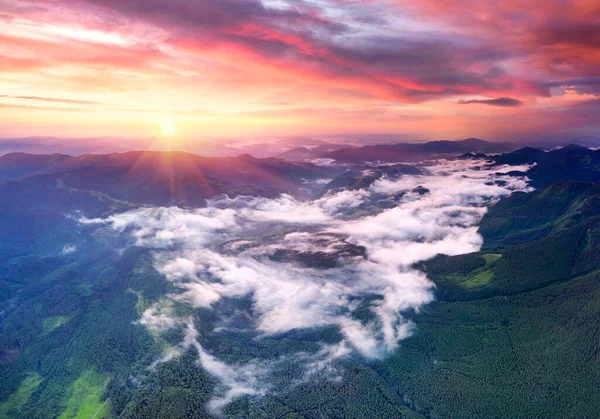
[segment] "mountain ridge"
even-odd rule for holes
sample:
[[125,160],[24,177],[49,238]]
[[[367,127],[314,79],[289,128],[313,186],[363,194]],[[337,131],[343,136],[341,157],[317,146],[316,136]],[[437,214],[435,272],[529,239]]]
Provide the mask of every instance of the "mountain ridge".
[[[200,206],[208,199],[224,193],[232,196],[243,195],[273,196],[283,193],[305,195],[306,182],[318,178],[329,177],[342,170],[337,168],[318,166],[310,163],[294,162],[276,158],[259,159],[246,155],[230,158],[205,157],[183,152],[133,151],[124,153],[90,154],[74,157],[68,156],[59,158],[47,156],[21,154],[20,159],[26,161],[19,167],[15,167],[12,155],[0,157],[0,197],[10,192],[13,199],[23,196],[39,182],[45,182],[53,192],[59,185],[63,188],[82,191],[94,191],[107,194],[115,199],[138,204]],[[43,193],[40,198],[51,199],[51,194]],[[16,182],[20,187],[13,187]]]
[[359,164],[378,161],[383,162],[398,162],[428,159],[456,154],[456,155],[471,152],[502,152],[511,150],[511,146],[504,143],[494,143],[475,138],[469,138],[464,140],[454,141],[443,140],[439,141],[433,141],[422,143],[410,143],[378,144],[349,149],[341,149],[323,155],[324,158],[330,158],[342,163],[350,163]]

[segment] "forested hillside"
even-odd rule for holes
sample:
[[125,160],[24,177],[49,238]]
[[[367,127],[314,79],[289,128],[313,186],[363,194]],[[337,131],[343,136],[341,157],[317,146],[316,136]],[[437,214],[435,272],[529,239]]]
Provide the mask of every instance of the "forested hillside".
[[549,417],[590,417],[600,408],[595,395],[598,390],[596,378],[600,372],[600,322],[600,209],[597,204],[600,193],[596,185],[571,182],[558,182],[538,192],[513,196],[492,207],[482,221],[480,230],[488,244],[483,252],[454,257],[440,256],[426,263],[424,268],[436,284],[438,300],[414,317],[420,332],[407,340],[393,358],[375,367],[390,384],[394,383],[409,403],[427,416],[496,417],[533,417],[542,412]]
[[[289,386],[301,367],[290,361],[273,373],[274,388],[264,394],[236,398],[222,409],[226,417],[390,417],[538,417],[593,417],[600,408],[597,378],[600,374],[600,187],[593,183],[557,181],[532,193],[517,193],[490,206],[478,227],[484,241],[480,252],[456,256],[439,256],[417,265],[435,284],[435,301],[406,314],[415,324],[415,330],[388,356],[373,360],[356,353],[340,359],[336,377],[321,372]],[[219,383],[198,365],[198,355],[193,347],[168,362],[156,363],[183,340],[183,330],[176,328],[156,336],[140,323],[145,311],[175,291],[174,284],[157,271],[153,249],[139,247],[64,214],[65,209],[79,206],[92,217],[121,212],[139,205],[96,192],[70,189],[34,205],[34,197],[47,189],[21,191],[5,184],[4,193],[30,197],[28,202],[4,201],[0,242],[0,418],[97,417],[207,417],[214,414],[206,407]],[[211,341],[211,331],[220,319],[209,309],[194,310],[176,301],[168,308],[178,315],[194,315],[208,351],[233,360],[248,361],[258,356],[278,362],[286,353],[313,353],[324,344],[338,342],[341,333],[335,326],[298,330],[251,340],[240,327],[249,321],[243,314],[252,308],[250,299],[220,301],[219,309],[232,314],[231,324],[241,326]],[[370,258],[363,248],[341,242],[333,254],[306,250],[273,253],[273,260],[289,259],[320,269],[333,269],[341,258]],[[346,172],[324,188],[360,190],[387,176],[420,175],[420,170],[403,166],[391,166],[366,172],[362,168]],[[353,308],[353,317],[360,321],[374,319],[370,306],[382,298],[375,293]],[[270,231],[259,237],[265,242],[280,232]],[[413,195],[428,194],[429,190],[414,188]]]

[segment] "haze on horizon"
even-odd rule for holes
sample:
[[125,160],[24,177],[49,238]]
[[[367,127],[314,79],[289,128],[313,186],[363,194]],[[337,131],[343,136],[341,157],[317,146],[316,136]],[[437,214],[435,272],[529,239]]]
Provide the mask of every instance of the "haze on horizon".
[[324,0],[62,0],[0,0],[0,137],[45,136],[83,137],[112,136],[173,138],[304,136],[392,133],[431,140],[475,137],[498,141],[555,136],[596,136],[600,131],[598,119],[600,84],[600,3],[592,0],[515,0],[480,2],[465,0],[384,0],[362,1]]

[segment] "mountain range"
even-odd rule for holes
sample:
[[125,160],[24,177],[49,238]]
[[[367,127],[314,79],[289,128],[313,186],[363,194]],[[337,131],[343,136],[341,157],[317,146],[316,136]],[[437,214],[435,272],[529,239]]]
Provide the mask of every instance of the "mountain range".
[[471,138],[459,141],[434,141],[423,143],[404,143],[369,145],[361,147],[349,148],[344,148],[319,155],[322,158],[332,159],[340,163],[345,163],[360,164],[368,162],[398,162],[415,161],[446,157],[463,153],[472,152],[497,153],[511,151],[516,146],[503,143],[493,143],[475,138]]
[[[234,326],[247,323],[254,307],[250,298],[226,299],[219,304],[232,316],[220,320],[209,308],[194,309],[166,298],[177,290],[175,282],[157,270],[157,247],[145,247],[78,220],[110,217],[136,210],[170,206],[169,212],[190,209],[192,215],[218,195],[268,197],[291,194],[303,202],[340,193],[339,198],[357,197],[385,181],[424,177],[428,167],[411,164],[369,165],[364,163],[324,166],[275,158],[208,158],[186,153],[132,152],[84,156],[9,154],[0,158],[0,417],[56,417],[210,417],[206,405],[220,383],[198,365],[198,356],[192,349],[167,362],[157,362],[184,338],[182,329],[172,328],[158,338],[140,325],[145,313],[158,305],[168,312],[196,319],[202,337],[212,338],[216,326],[226,329],[209,351],[246,362],[257,356],[269,357],[275,369],[290,348],[300,354],[338,340],[339,331],[330,325],[249,339]],[[497,155],[477,141],[436,151],[426,147],[409,155],[446,156],[459,165],[474,159],[481,171],[501,170],[506,165],[530,165],[529,171],[508,172],[502,176],[527,176],[536,190],[493,200],[477,227],[484,243],[479,251],[453,256],[439,255],[414,265],[433,282],[435,299],[420,309],[403,313],[415,327],[389,356],[371,359],[356,355],[345,357],[336,367],[293,383],[291,390],[238,398],[226,407],[224,417],[374,417],[434,418],[439,417],[540,417],[594,417],[600,408],[596,382],[600,372],[600,152],[574,145],[548,152],[528,147]],[[323,252],[312,246],[275,249],[265,264],[291,261],[309,267],[334,276],[346,260],[372,261],[367,249],[328,233],[314,239],[331,247]],[[352,222],[356,217],[383,214],[406,197],[408,202],[431,192],[426,188],[410,186],[408,190],[392,196],[376,194],[359,206],[350,202],[342,219]],[[246,246],[274,247],[275,238],[295,232],[288,224],[265,231],[252,230],[248,241],[220,243],[224,261]],[[355,321],[369,321],[382,296],[374,294],[362,301],[349,299]],[[299,354],[281,382],[289,383],[298,376]],[[406,256],[400,249],[388,254],[389,241],[384,241],[384,253],[400,259]],[[195,234],[200,236],[206,226],[199,222]],[[290,240],[308,235],[308,231],[286,237]],[[401,224],[402,216],[387,221]],[[366,234],[379,227],[372,222]],[[133,237],[144,240],[145,230]],[[169,318],[159,316],[164,327]]]
[[532,184],[537,187],[545,186],[558,179],[588,182],[595,182],[600,181],[600,151],[590,149],[574,144],[559,149],[547,152],[542,150],[529,147],[522,148],[514,152],[488,157],[497,164],[521,165],[528,164],[533,166],[527,173],[528,177],[532,179]]
[[[316,166],[310,163],[292,162],[276,158],[258,159],[248,155],[231,158],[210,158],[182,152],[166,152],[142,151],[101,155],[84,155],[77,157],[57,154],[51,155],[36,155],[20,153],[12,153],[0,156],[0,194],[18,194],[33,190],[43,183],[48,193],[57,189],[76,191],[92,191],[106,194],[115,199],[138,204],[201,206],[207,199],[226,193],[233,197],[241,194],[250,195],[273,196],[282,193],[300,194],[308,181],[340,172],[337,168]],[[35,196],[39,199],[44,196]]]

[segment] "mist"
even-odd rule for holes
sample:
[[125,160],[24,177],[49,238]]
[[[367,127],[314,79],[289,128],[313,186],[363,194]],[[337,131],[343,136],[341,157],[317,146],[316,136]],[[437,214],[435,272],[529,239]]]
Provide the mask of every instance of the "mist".
[[[511,170],[527,171],[528,167],[488,167],[484,161],[442,160],[422,167],[423,174],[380,179],[364,190],[335,190],[310,200],[300,200],[287,194],[274,199],[252,197],[220,198],[209,201],[206,207],[194,209],[171,207],[143,208],[102,219],[80,219],[81,223],[104,229],[122,237],[131,245],[152,249],[155,267],[177,290],[164,296],[143,312],[139,323],[157,338],[169,330],[181,329],[184,337],[177,347],[166,350],[159,362],[170,362],[187,350],[196,350],[199,365],[220,383],[208,408],[216,414],[232,400],[245,395],[259,396],[272,392],[281,392],[315,376],[338,380],[344,369],[338,361],[348,357],[359,357],[367,361],[385,357],[419,329],[406,316],[418,312],[434,299],[435,285],[415,265],[440,254],[455,255],[478,251],[483,243],[476,227],[491,203],[517,191],[531,191],[526,178],[506,175]],[[241,360],[227,354],[221,357],[214,343],[233,335],[259,347],[274,338],[321,332],[328,334],[299,351],[291,344],[278,359],[256,357]],[[278,373],[294,364],[295,380],[282,385]],[[193,309],[194,315],[182,314],[179,305]],[[214,321],[204,321],[204,313],[210,313]]]

